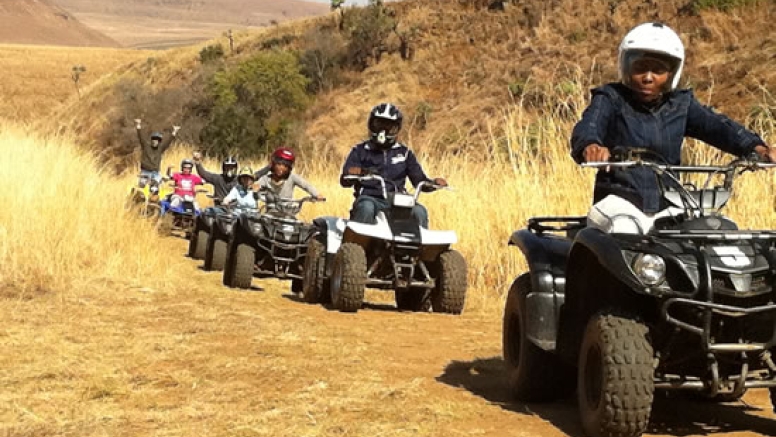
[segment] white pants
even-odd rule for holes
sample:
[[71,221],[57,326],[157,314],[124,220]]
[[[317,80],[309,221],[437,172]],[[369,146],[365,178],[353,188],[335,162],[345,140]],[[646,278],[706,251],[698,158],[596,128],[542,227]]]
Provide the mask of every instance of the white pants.
[[[170,207],[173,208],[177,208],[181,205],[183,201],[183,197],[175,194],[173,194],[170,199]],[[193,203],[195,210],[199,210],[199,206],[195,199]]]

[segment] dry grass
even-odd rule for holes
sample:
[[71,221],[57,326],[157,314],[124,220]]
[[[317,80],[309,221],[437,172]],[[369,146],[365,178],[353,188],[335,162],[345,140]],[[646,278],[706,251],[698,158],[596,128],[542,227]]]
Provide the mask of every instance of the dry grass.
[[61,138],[44,138],[32,135],[16,127],[0,126],[0,150],[9,164],[0,168],[0,179],[12,182],[12,188],[3,191],[0,221],[0,296],[28,297],[47,292],[68,293],[90,288],[111,289],[117,292],[131,288],[151,287],[165,290],[176,285],[174,270],[181,260],[171,257],[160,248],[149,224],[141,222],[123,211],[127,185],[108,176],[99,168],[95,158],[78,150],[71,141]]
[[0,45],[0,75],[3,79],[0,83],[0,94],[5,102],[0,108],[0,119],[19,121],[33,121],[48,115],[58,106],[69,100],[77,101],[77,92],[70,74],[74,65],[83,65],[88,70],[81,75],[79,84],[84,93],[104,76],[115,71],[122,65],[151,56],[154,52],[132,50],[12,45]]

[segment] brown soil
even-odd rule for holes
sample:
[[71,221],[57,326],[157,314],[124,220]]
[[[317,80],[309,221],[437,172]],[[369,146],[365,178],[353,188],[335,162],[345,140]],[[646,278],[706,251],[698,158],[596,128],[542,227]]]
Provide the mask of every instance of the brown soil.
[[63,9],[52,4],[47,0],[5,0],[0,5],[0,43],[23,44],[37,44],[71,46],[81,46],[114,47],[118,45],[114,40],[86,26],[77,20],[74,16]]
[[[500,350],[500,314],[466,314],[461,317],[397,312],[390,303],[374,303],[356,314],[344,314],[300,302],[288,291],[290,285],[273,280],[254,280],[254,289],[244,293],[221,287],[219,274],[204,273],[193,260],[179,273],[191,278],[191,291],[135,289],[106,284],[104,289],[73,291],[62,296],[50,295],[23,302],[0,300],[0,342],[3,352],[0,363],[0,434],[14,436],[136,436],[140,435],[211,436],[469,436],[581,436],[574,399],[544,405],[514,403],[508,399]],[[696,436],[747,436],[776,434],[776,425],[765,390],[756,390],[745,396],[745,403],[717,405],[665,398],[657,399],[649,435]],[[187,248],[181,240],[167,239],[160,248],[181,256]],[[378,302],[387,295],[371,294],[370,299]]]

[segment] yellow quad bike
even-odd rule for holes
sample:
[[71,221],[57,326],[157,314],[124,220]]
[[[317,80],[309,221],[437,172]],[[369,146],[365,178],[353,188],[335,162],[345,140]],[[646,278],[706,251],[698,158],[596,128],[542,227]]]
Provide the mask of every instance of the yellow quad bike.
[[166,198],[173,193],[174,188],[164,183],[160,184],[152,178],[140,176],[140,184],[131,186],[129,190],[128,201],[128,208],[136,210],[141,217],[151,218],[159,216],[161,211],[160,203],[162,199]]

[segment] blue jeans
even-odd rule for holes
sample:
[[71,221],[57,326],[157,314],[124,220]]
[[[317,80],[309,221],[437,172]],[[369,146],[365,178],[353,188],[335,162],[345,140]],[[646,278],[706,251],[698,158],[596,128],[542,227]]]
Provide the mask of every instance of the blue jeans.
[[[375,224],[377,214],[382,210],[386,210],[390,208],[389,203],[384,199],[361,194],[355,201],[350,214],[350,219],[357,222],[369,224]],[[416,204],[412,209],[411,215],[419,222],[421,227],[428,229],[428,214],[426,208],[420,204]]]
[[162,181],[162,175],[158,171],[154,171],[144,170],[141,169],[139,176],[139,182],[138,184],[141,188],[146,186],[146,180],[150,179],[155,180],[159,185]]

